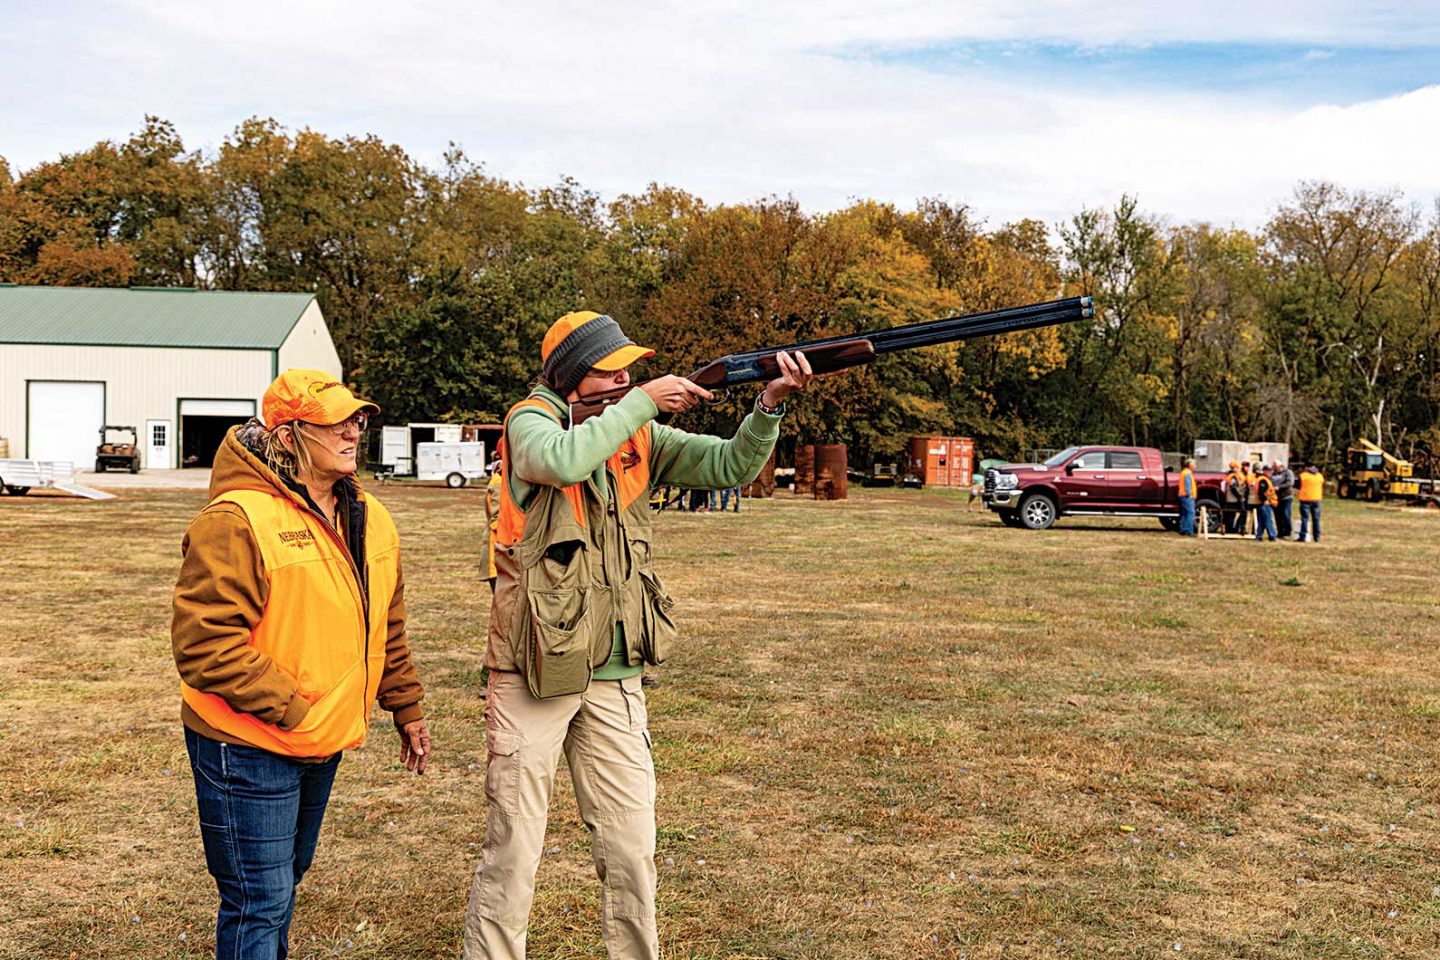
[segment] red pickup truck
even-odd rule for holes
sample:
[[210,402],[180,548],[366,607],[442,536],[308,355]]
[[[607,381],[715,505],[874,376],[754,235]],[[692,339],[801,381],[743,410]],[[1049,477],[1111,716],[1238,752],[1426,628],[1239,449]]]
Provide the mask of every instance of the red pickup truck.
[[[1058,517],[1069,515],[1101,515],[1155,517],[1169,530],[1179,526],[1178,471],[1164,466],[1161,453],[1156,449],[1118,446],[1086,446],[1069,448],[1037,464],[1007,464],[988,470],[984,478],[983,501],[1006,525],[1039,530],[1050,527]],[[1197,508],[1208,507],[1211,532],[1219,531],[1223,475],[1196,472]]]

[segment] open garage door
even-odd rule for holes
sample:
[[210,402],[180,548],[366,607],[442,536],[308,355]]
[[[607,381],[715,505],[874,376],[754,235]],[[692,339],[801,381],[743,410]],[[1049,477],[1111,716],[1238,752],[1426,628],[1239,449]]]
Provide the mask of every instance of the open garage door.
[[211,467],[214,457],[228,430],[233,426],[245,422],[255,414],[255,402],[250,400],[182,399],[179,406],[180,421],[181,465],[185,467]]
[[27,398],[27,437],[26,456],[31,459],[53,461],[68,461],[77,469],[91,469],[94,465],[96,449],[105,414],[105,386],[104,382],[52,381],[35,380],[28,383]]

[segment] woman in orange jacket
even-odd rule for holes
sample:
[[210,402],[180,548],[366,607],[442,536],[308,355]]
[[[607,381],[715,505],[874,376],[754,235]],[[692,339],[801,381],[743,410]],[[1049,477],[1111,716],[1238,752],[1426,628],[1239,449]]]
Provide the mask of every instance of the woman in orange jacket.
[[388,512],[353,481],[368,415],[379,410],[321,371],[288,370],[274,381],[262,399],[263,419],[231,429],[214,461],[208,506],[191,522],[182,545],[183,562],[173,599],[172,648],[181,680],[181,717],[194,780],[206,862],[220,893],[215,954],[229,958],[285,958],[296,887],[312,860],[341,752],[363,743],[374,701],[392,713],[401,738],[401,764],[422,774],[431,756],[421,701],[424,692],[409,657],[397,532]]

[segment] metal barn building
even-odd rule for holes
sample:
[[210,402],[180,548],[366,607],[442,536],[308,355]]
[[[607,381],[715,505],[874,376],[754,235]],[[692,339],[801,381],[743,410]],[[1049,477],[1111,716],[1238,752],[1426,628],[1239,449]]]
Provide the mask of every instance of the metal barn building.
[[314,294],[201,291],[185,288],[112,289],[0,285],[0,436],[7,439],[11,457],[73,462],[76,469],[91,469],[102,424],[135,426],[146,470],[209,465],[226,429],[257,414],[262,393],[280,370],[296,367],[324,370],[342,378],[338,355]]

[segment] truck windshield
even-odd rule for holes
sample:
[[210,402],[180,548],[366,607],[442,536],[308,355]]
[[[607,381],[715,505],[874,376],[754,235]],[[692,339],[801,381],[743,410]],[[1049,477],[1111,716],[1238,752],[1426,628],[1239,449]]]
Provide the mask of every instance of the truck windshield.
[[1060,465],[1065,462],[1076,453],[1079,448],[1071,447],[1060,452],[1043,461],[1043,465],[1049,467],[1055,467]]

